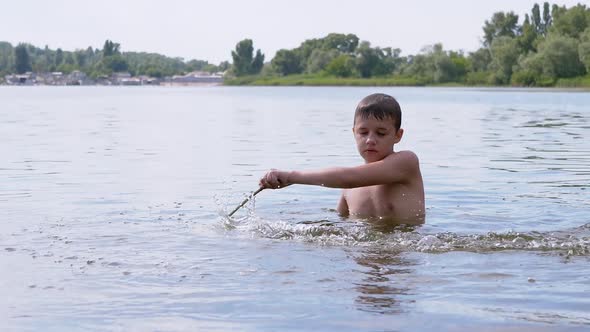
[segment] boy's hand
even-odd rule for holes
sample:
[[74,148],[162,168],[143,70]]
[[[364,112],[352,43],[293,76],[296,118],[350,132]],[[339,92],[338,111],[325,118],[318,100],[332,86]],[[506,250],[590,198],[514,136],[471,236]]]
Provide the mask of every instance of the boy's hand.
[[280,188],[285,187],[291,184],[289,181],[289,172],[281,171],[274,169],[272,169],[264,175],[260,180],[259,184],[261,188],[279,189]]

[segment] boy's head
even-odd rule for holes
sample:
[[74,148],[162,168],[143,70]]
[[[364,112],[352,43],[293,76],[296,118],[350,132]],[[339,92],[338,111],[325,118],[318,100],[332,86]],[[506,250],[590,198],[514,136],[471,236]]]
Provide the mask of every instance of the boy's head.
[[393,97],[385,94],[377,93],[368,96],[362,99],[356,108],[354,122],[353,131],[359,153],[367,163],[381,160],[393,152],[393,146],[400,141],[403,135],[403,129],[401,129],[401,110],[399,105]]
[[359,103],[356,108],[354,120],[356,124],[357,117],[358,118],[366,119],[371,117],[379,120],[392,119],[395,129],[398,130],[401,128],[401,117],[402,117],[400,105],[393,97],[382,93],[376,93],[365,97]]

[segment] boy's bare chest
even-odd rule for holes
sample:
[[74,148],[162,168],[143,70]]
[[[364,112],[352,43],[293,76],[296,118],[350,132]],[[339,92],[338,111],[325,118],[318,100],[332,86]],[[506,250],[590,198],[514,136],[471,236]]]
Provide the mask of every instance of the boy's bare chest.
[[404,185],[397,184],[395,185],[381,185],[355,188],[346,190],[345,197],[349,210],[349,214],[369,217],[386,216],[401,219],[415,218],[417,212],[423,211],[423,196],[413,191],[411,187]]
[[347,203],[351,214],[369,215],[374,215],[386,213],[391,214],[395,209],[396,202],[395,195],[395,188],[387,185],[375,185],[377,186],[372,186],[348,189],[345,194]]

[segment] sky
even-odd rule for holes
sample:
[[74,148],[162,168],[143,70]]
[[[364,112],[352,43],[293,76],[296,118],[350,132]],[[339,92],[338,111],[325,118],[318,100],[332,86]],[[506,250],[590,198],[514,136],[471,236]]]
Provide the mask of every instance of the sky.
[[[425,46],[440,42],[446,50],[474,51],[481,46],[483,24],[497,11],[513,12],[519,15],[520,23],[536,1],[522,0],[354,0],[300,0],[294,1],[274,0],[212,0],[208,1],[170,0],[105,0],[95,1],[73,0],[17,0],[3,3],[0,13],[0,41],[7,41],[15,45],[22,41],[40,47],[47,45],[52,49],[60,48],[70,51],[89,47],[102,48],[106,38],[121,44],[121,51],[155,52],[169,56],[203,60],[216,64],[222,61],[231,61],[231,52],[239,41],[248,38],[253,40],[255,49],[260,49],[270,61],[278,49],[294,49],[307,39],[323,37],[330,33],[352,33],[374,46],[400,48],[403,55],[416,54]],[[587,0],[559,0],[550,3],[570,7],[580,3],[590,5]]]

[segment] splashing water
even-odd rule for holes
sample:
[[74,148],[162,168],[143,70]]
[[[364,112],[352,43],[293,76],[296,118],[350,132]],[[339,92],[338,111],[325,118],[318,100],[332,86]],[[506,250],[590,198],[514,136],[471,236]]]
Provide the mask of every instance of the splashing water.
[[523,232],[489,232],[485,234],[463,234],[451,232],[431,233],[425,232],[418,226],[394,226],[384,230],[382,226],[359,220],[332,221],[328,220],[293,222],[281,220],[266,220],[257,216],[254,212],[254,202],[248,209],[248,214],[238,219],[222,218],[221,222],[227,231],[234,230],[238,232],[263,238],[300,241],[329,246],[380,246],[384,249],[402,252],[418,252],[441,253],[456,251],[477,252],[490,252],[512,250],[550,252],[568,256],[590,256],[590,223],[573,229],[553,232],[539,232],[535,231]]

